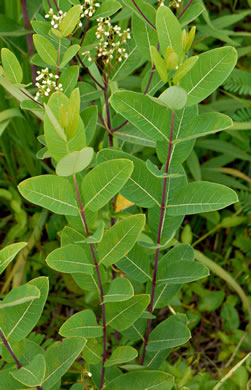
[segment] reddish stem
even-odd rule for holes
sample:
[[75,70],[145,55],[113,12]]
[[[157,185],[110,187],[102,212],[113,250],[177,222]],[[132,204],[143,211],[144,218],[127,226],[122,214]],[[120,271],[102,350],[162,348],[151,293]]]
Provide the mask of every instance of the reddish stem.
[[88,29],[90,21],[91,20],[87,19],[83,33],[80,43],[81,48],[82,46],[83,43]]
[[94,78],[88,69],[89,68],[86,68],[84,64],[79,55],[78,53],[76,56],[78,59],[83,68],[88,74],[91,78],[96,84],[97,85],[98,85],[101,90],[104,91],[104,87]]
[[59,12],[59,8],[56,0],[53,0],[55,6],[57,10],[57,12]]
[[[3,343],[9,352],[16,364],[18,369],[22,368],[23,367],[21,363],[16,356],[10,345],[4,335],[2,331],[0,329],[0,338],[2,339]],[[36,388],[37,390],[41,390],[43,389],[39,386],[37,386]]]
[[[163,230],[164,215],[166,204],[167,177],[165,177],[163,183],[163,188],[161,206],[159,223],[157,241],[158,246],[161,240],[162,228]],[[154,301],[156,286],[157,275],[159,256],[159,248],[157,248],[155,254],[154,271],[153,276],[151,296],[150,304],[148,310],[152,315],[153,309]],[[172,112],[171,126],[170,131],[170,135],[168,149],[168,153],[166,162],[165,173],[167,174],[169,170],[170,160],[172,147],[172,143],[174,126],[175,116],[175,112]],[[144,363],[145,356],[151,328],[152,319],[148,319],[147,327],[145,337],[142,355],[140,364],[143,365]]]
[[193,0],[190,0],[188,4],[187,5],[178,16],[178,18],[179,20],[190,6],[192,4]]
[[141,15],[151,27],[155,30],[156,30],[156,28],[144,14],[138,6],[135,1],[136,0],[132,0],[132,1],[134,5]]
[[[103,355],[102,368],[100,384],[99,388],[100,390],[103,388],[104,382],[105,367],[104,365],[107,357],[106,348],[107,331],[106,326],[106,321],[105,304],[103,303],[104,299],[104,295],[103,288],[100,271],[99,266],[94,249],[93,245],[90,243],[89,245],[93,258],[96,270],[99,288],[100,292],[101,306],[102,311],[103,329]],[[73,179],[74,183],[78,200],[80,211],[80,213],[84,226],[87,237],[90,235],[89,232],[85,214],[78,185],[75,175],[74,174]]]
[[34,99],[34,98],[29,95],[24,91],[21,89],[20,90],[27,98],[28,96],[28,99],[32,100],[32,101],[42,107],[43,107],[43,104],[42,104]]
[[[26,38],[28,53],[29,57],[31,57],[34,53],[34,48],[33,43],[32,36],[30,33],[32,29],[29,18],[26,0],[21,0],[21,5],[24,23],[24,26],[27,31]],[[36,66],[33,64],[31,64],[32,79],[34,84],[35,84],[36,80]]]

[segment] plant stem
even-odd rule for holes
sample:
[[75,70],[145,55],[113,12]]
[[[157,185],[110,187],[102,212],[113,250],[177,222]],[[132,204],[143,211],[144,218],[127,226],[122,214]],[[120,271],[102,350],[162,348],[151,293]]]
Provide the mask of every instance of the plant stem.
[[[34,52],[34,48],[32,39],[32,35],[29,33],[32,29],[29,18],[26,0],[21,0],[21,5],[24,23],[24,26],[28,33],[26,34],[26,38],[28,53],[29,57],[31,57],[32,56]],[[33,64],[31,64],[32,79],[34,84],[35,84],[36,80],[36,66]]]
[[[23,367],[21,363],[16,356],[10,345],[4,335],[2,331],[0,329],[0,338],[2,339],[3,343],[9,352],[16,364],[18,369],[22,368]],[[42,387],[38,386],[35,388],[38,390],[42,390]]]
[[61,39],[59,39],[58,54],[58,59],[57,63],[56,76],[57,76],[56,79],[56,87],[58,84],[58,79],[59,71],[60,59],[61,43]]
[[90,21],[91,20],[87,19],[84,29],[82,37],[80,42],[80,46],[82,46],[83,43],[88,29]]
[[32,100],[32,101],[42,107],[43,107],[43,104],[42,104],[34,99],[34,98],[21,89],[19,89],[21,93],[22,92],[27,98],[28,96],[28,99]]
[[79,55],[78,53],[76,56],[77,57],[79,61],[86,73],[88,73],[88,74],[91,78],[102,91],[104,91],[104,87],[94,78],[88,69],[89,68],[86,68],[84,64]]
[[136,8],[142,16],[151,27],[155,30],[156,30],[156,28],[144,14],[138,6],[135,1],[136,0],[132,0],[133,3]]
[[[104,295],[103,288],[100,271],[99,266],[93,245],[90,243],[89,245],[93,258],[96,270],[99,288],[100,292],[101,306],[102,311],[103,329],[103,353],[102,368],[100,384],[99,388],[100,390],[103,388],[104,382],[105,367],[104,366],[107,357],[106,348],[106,342],[107,336],[106,321],[105,304],[103,303],[104,299]],[[78,185],[75,175],[73,177],[74,184],[76,191],[77,196],[80,210],[80,213],[84,226],[87,237],[90,235],[89,232],[85,214]]]
[[59,12],[59,8],[56,0],[52,0],[54,1],[54,4],[57,10],[57,12]]
[[184,8],[178,16],[178,19],[180,19],[186,11],[191,5],[193,1],[194,0],[190,0],[186,7]]
[[[167,177],[165,177],[163,183],[163,188],[161,205],[160,214],[159,225],[158,229],[157,244],[160,244],[163,226],[164,220],[164,214],[166,206],[166,197],[167,181]],[[160,249],[157,247],[155,254],[154,270],[152,283],[152,287],[150,304],[148,310],[152,315],[153,309],[154,301],[156,286],[157,274],[159,257],[159,253]],[[165,173],[167,174],[169,170],[170,161],[172,146],[172,142],[174,126],[175,116],[175,112],[172,112],[171,124],[169,142],[168,149],[168,153],[166,162]],[[145,355],[151,328],[152,319],[148,319],[147,327],[145,337],[142,355],[140,364],[143,365],[144,363]]]
[[104,82],[105,87],[104,90],[104,95],[106,111],[107,123],[108,130],[109,146],[112,147],[113,147],[113,139],[111,123],[111,119],[109,105],[108,97],[109,77],[109,70],[108,73],[107,77],[105,77]]

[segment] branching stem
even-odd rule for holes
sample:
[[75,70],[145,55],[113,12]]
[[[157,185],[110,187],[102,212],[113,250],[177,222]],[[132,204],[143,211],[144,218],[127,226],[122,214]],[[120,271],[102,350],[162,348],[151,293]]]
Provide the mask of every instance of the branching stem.
[[[159,225],[158,229],[157,244],[160,244],[163,227],[166,202],[167,177],[165,177],[163,183],[163,188],[161,205],[160,214]],[[155,292],[156,288],[157,272],[158,268],[159,254],[160,249],[157,247],[155,254],[154,271],[153,276],[151,296],[150,304],[148,309],[151,315],[153,311]],[[174,126],[175,116],[175,112],[172,112],[171,124],[169,141],[167,158],[166,162],[165,173],[167,174],[169,170],[170,160],[171,156],[172,144]],[[145,355],[151,329],[152,319],[148,319],[147,327],[145,337],[142,355],[140,364],[143,365],[144,363]]]
[[[96,271],[100,293],[101,307],[102,312],[103,330],[103,353],[102,368],[100,384],[99,389],[101,390],[103,387],[104,383],[104,379],[105,369],[104,365],[106,361],[107,355],[106,346],[107,334],[106,321],[105,304],[103,303],[104,299],[104,295],[103,288],[100,271],[99,266],[93,245],[90,243],[89,245],[93,258],[96,270]],[[78,185],[75,175],[74,174],[73,179],[75,188],[78,200],[80,211],[80,213],[83,223],[87,237],[90,235],[89,232],[85,214]]]

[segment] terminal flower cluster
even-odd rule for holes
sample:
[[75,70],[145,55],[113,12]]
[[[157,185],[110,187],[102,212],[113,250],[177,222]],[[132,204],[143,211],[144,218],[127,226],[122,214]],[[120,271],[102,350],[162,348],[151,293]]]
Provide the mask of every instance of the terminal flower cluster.
[[123,46],[127,43],[127,40],[131,39],[130,29],[129,28],[125,30],[121,31],[121,27],[117,25],[113,26],[110,18],[97,18],[98,24],[96,35],[99,42],[96,47],[97,51],[97,57],[102,59],[105,64],[108,64],[115,60],[115,62],[121,62],[123,59],[128,57],[126,50]]
[[96,9],[100,7],[100,3],[96,2],[96,0],[85,0],[84,3],[85,4],[81,6],[82,10],[81,18],[85,16],[90,18],[91,17],[95,14],[96,10]]
[[39,98],[48,97],[54,92],[58,91],[62,92],[63,90],[62,85],[61,83],[57,85],[57,80],[59,76],[49,72],[48,68],[45,68],[40,71],[37,71],[36,84],[35,84],[38,89],[38,90],[35,96],[35,98],[36,102]]
[[[182,1],[183,0],[174,0],[169,3],[169,7],[178,8],[180,8]],[[164,0],[161,0],[161,4],[159,5],[164,5]]]

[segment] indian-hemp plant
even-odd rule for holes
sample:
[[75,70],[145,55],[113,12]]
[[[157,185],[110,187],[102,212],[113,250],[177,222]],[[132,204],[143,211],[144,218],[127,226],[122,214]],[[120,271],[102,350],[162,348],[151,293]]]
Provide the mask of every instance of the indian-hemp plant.
[[[37,117],[43,131],[37,140],[44,145],[36,157],[44,160],[56,172],[26,179],[18,185],[19,192],[28,201],[65,217],[65,227],[59,232],[60,246],[46,257],[47,266],[59,273],[70,274],[85,296],[82,310],[67,318],[58,331],[62,339],[44,348],[28,336],[40,318],[48,295],[49,281],[47,277],[39,277],[11,290],[0,302],[0,352],[5,365],[0,374],[1,390],[32,389],[60,389],[62,378],[76,360],[75,383],[70,389],[140,390],[153,388],[167,390],[176,389],[175,377],[159,369],[172,350],[188,342],[191,336],[186,315],[174,312],[171,303],[184,284],[207,277],[208,269],[194,258],[193,247],[179,242],[177,232],[186,215],[219,210],[238,201],[234,191],[222,185],[204,181],[188,181],[182,164],[191,153],[197,138],[228,129],[233,124],[229,117],[218,112],[199,113],[199,105],[221,85],[234,68],[237,58],[236,50],[228,45],[197,55],[192,48],[197,29],[188,26],[204,10],[202,1],[176,1],[154,5],[142,0],[57,0],[43,0],[39,11],[29,22],[26,1],[22,2],[25,26],[32,26],[34,33],[31,41],[31,30],[27,35],[30,51],[35,53],[31,58],[32,71],[36,70],[33,86],[23,84],[23,71],[15,55],[7,47],[1,51],[0,85],[20,102],[21,109]],[[6,268],[26,243],[14,243],[0,251],[0,273]],[[138,73],[137,81],[129,75]],[[159,311],[164,309],[166,314],[159,316]]]

